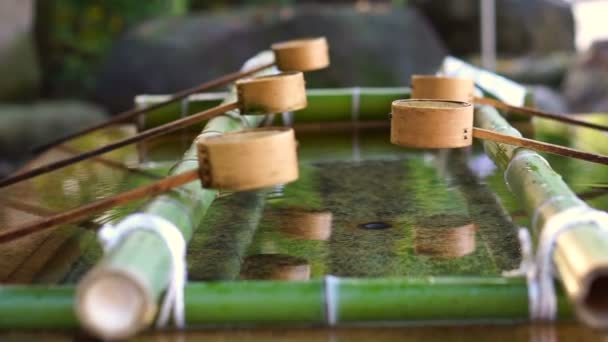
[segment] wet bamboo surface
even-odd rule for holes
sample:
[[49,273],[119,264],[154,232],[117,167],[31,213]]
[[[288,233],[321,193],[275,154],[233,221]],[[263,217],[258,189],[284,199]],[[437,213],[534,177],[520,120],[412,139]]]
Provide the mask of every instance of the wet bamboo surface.
[[[483,183],[475,183],[474,174],[489,166],[478,165],[464,177],[459,169],[466,161],[460,157],[445,166],[445,158],[438,154],[397,149],[386,141],[386,127],[360,130],[358,140],[353,130],[341,130],[328,137],[325,131],[299,133],[302,176],[300,180],[281,189],[270,189],[268,194],[254,193],[222,193],[206,217],[204,226],[191,247],[192,271],[193,279],[238,278],[239,266],[230,271],[210,271],[210,265],[219,261],[234,265],[249,255],[264,253],[279,253],[312,260],[313,277],[320,277],[328,273],[352,276],[426,275],[498,274],[501,270],[515,267],[519,260],[513,226],[496,205],[487,203],[495,195],[509,213],[521,209],[506,190],[500,174],[490,172]],[[102,213],[83,223],[57,227],[43,237],[31,236],[2,247],[3,279],[8,282],[16,269],[26,260],[37,265],[25,279],[57,279],[65,283],[75,283],[98,258],[100,251],[93,237],[94,231],[101,223],[115,221],[137,208],[141,202]],[[77,172],[69,169],[52,177],[11,189],[5,190],[4,194],[28,193],[18,199],[27,205],[1,204],[2,229],[8,229],[18,221],[38,218],[46,212],[54,212],[153,181],[145,176],[132,173],[92,162]],[[459,260],[445,260],[415,255],[413,228],[416,219],[432,216],[437,214],[462,215],[481,222],[476,231],[478,245],[474,253]],[[294,208],[314,212],[331,212],[333,216],[331,237],[326,241],[299,239],[282,232],[280,218]],[[165,175],[176,162],[163,159],[168,155],[167,142],[180,149],[180,138],[151,141],[151,145],[162,146],[157,157],[150,149],[149,162],[142,167],[153,174]],[[551,161],[567,179],[580,179],[576,172],[584,172],[588,183],[594,183],[586,175],[593,177],[593,167],[577,168],[579,162],[555,157]],[[35,189],[61,183],[59,177],[66,177],[62,182],[89,188],[90,193],[75,192],[68,185],[55,193],[45,193]],[[370,222],[386,222],[394,227],[384,230],[366,230],[358,226]],[[374,245],[378,239],[390,241],[372,252],[372,259],[363,251]],[[608,196],[599,195],[591,203],[600,208],[608,206]],[[91,175],[102,174],[110,179],[111,185],[93,186],[101,179]],[[50,269],[40,266],[49,263],[58,264],[65,254],[65,265],[56,265]],[[126,161],[137,157],[135,148],[125,154]],[[578,191],[593,189],[575,181],[574,186]],[[481,161],[481,151],[473,151],[472,162]],[[229,232],[243,237],[240,243],[232,241]],[[333,148],[322,155],[318,151],[329,144]],[[527,218],[518,216],[516,224],[526,224]],[[242,217],[235,218],[233,212],[246,212]],[[595,180],[600,183],[602,173],[598,170]],[[51,274],[53,270],[61,270],[62,274]],[[228,249],[226,243],[237,243]],[[348,238],[352,233],[359,238]]]
[[[278,254],[304,260],[311,266],[310,278],[317,279],[327,274],[367,277],[445,275],[498,275],[501,270],[515,267],[520,260],[513,234],[514,226],[505,214],[522,209],[507,191],[501,173],[492,171],[479,148],[473,151],[470,160],[458,155],[446,157],[433,152],[401,150],[389,144],[387,128],[358,128],[346,126],[330,135],[324,130],[309,129],[299,134],[302,177],[298,182],[263,193],[220,193],[193,239],[189,252],[190,279],[211,280],[245,278],[243,266],[247,257],[262,254]],[[139,202],[102,213],[84,223],[58,227],[40,236],[32,236],[0,249],[2,283],[74,284],[101,256],[93,231],[102,223],[116,221],[139,207]],[[0,195],[18,199],[21,203],[0,203],[1,229],[9,229],[15,222],[32,219],[151,182],[149,177],[91,160],[85,164],[53,173],[47,177],[2,190]],[[432,339],[440,336],[433,333],[440,331],[453,337],[492,336],[527,338],[538,333],[531,325],[512,328],[484,326],[480,327],[428,329],[421,328],[377,329],[351,328],[332,329],[246,330],[216,330],[183,334],[187,338],[230,338],[267,339],[278,334],[288,339],[308,339],[350,338],[376,335],[387,338],[399,338],[411,330],[411,336]],[[477,223],[475,247],[471,253],[452,258],[416,253],[415,226],[419,219],[442,214],[452,217],[466,217]],[[183,149],[183,136],[175,136],[147,141],[145,157],[135,148],[120,150],[105,157],[156,175],[166,175]],[[333,216],[331,236],[328,240],[312,240],[286,234],[280,218],[293,209],[310,212],[331,212]],[[601,170],[592,166],[581,168],[579,162],[551,156],[550,162],[579,191],[592,189],[591,183],[605,182]],[[549,329],[561,336],[595,339],[598,335],[576,325],[559,325]],[[363,229],[358,226],[371,222],[388,222],[392,227],[384,229]],[[125,130],[112,128],[99,133],[109,139],[125,134]],[[593,206],[608,209],[608,195],[593,198]],[[148,334],[138,339],[170,339],[182,334]],[[86,149],[93,141],[74,141],[73,148]],[[18,332],[4,335],[10,338],[29,336]],[[262,277],[262,272],[249,272],[248,278]],[[518,217],[515,224],[527,224],[527,217]],[[51,150],[41,158],[55,158],[52,154],[61,152]],[[463,175],[462,164],[467,162],[471,169]],[[475,174],[483,174],[482,182],[476,181]],[[69,336],[59,334],[54,336],[60,340]]]

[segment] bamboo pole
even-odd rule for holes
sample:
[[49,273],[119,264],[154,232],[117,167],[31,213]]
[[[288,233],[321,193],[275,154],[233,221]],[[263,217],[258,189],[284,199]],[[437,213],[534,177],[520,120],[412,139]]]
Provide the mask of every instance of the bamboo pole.
[[[78,289],[76,310],[81,322],[86,329],[98,336],[106,338],[128,337],[146,327],[151,323],[157,310],[157,303],[168,282],[171,258],[170,253],[165,244],[155,233],[144,230],[137,230],[125,237],[119,246],[101,260],[85,277],[81,282]],[[185,240],[188,242],[217,193],[215,190],[204,189],[197,183],[191,183],[180,187],[184,191],[179,191],[159,196],[145,206],[142,212],[162,217],[175,224],[182,232]],[[237,112],[231,112],[230,115],[221,116],[209,121],[203,132],[224,132],[257,125],[264,117],[239,116]],[[198,168],[197,155],[197,148],[194,144],[185,154],[181,162],[173,169],[172,174],[178,174],[191,171]],[[246,69],[271,63],[273,59],[272,53],[266,52],[255,57],[244,65]],[[114,293],[130,293],[124,301],[112,301],[102,289],[107,285],[116,286]],[[105,315],[120,315],[128,324],[115,325],[103,319]],[[234,90],[225,98],[225,103],[234,102],[237,96]],[[103,305],[104,313],[98,312],[96,303]],[[129,307],[130,302],[138,305]]]
[[[298,112],[294,119],[293,124],[312,123],[322,123],[353,120],[353,109],[358,109],[358,114],[356,118],[359,121],[369,121],[386,120],[388,114],[386,110],[395,99],[410,98],[410,89],[406,87],[356,87],[352,88],[307,89],[308,106]],[[156,109],[148,115],[145,124],[147,129],[177,119],[179,115],[178,105]],[[213,92],[214,96],[194,95],[188,99],[191,111],[206,109],[218,104],[217,96],[222,94]],[[143,95],[138,99],[141,105],[153,105],[168,98],[163,95],[151,96]]]
[[[424,278],[370,278],[362,279],[342,278],[338,284],[336,301],[338,324],[380,322],[470,321],[528,321],[527,287],[523,278],[477,277],[429,277]],[[187,323],[198,327],[292,324],[326,324],[324,285],[321,279],[303,282],[256,281],[189,283],[186,287],[185,304]],[[76,289],[71,286],[0,286],[0,329],[78,329],[78,320],[73,311]],[[569,318],[571,314],[566,300],[560,293],[559,300],[559,318]]]
[[535,116],[546,119],[553,120],[568,124],[589,128],[601,131],[608,132],[608,126],[598,124],[581,120],[567,115],[561,115],[544,111],[534,108],[523,106],[513,106],[494,99],[477,97],[473,100],[476,104],[489,105],[501,110],[512,111],[517,113],[531,116]]
[[[553,260],[563,284],[577,314],[582,321],[594,327],[608,327],[608,321],[608,287],[608,240],[604,231],[607,227],[599,227],[594,224],[582,224],[559,235],[553,256]],[[510,145],[484,140],[485,151],[502,170],[508,169],[505,178],[512,192],[523,204],[529,214],[537,217],[533,229],[540,230],[545,222],[554,215],[573,207],[580,206],[582,202],[557,173],[539,156],[533,153],[514,158],[525,151],[530,152]],[[514,136],[520,136],[520,133],[509,125],[496,110],[487,106],[477,107],[475,118],[476,126]]]

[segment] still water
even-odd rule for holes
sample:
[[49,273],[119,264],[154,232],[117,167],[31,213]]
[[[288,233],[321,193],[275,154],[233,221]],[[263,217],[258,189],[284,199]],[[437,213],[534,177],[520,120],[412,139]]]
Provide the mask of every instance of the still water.
[[[297,131],[300,161],[300,178],[296,182],[257,192],[221,193],[211,206],[193,237],[188,250],[190,280],[231,280],[264,279],[302,280],[318,278],[328,274],[347,277],[474,275],[495,275],[518,266],[520,258],[516,229],[529,223],[528,216],[505,187],[502,175],[477,146],[471,149],[432,151],[406,150],[390,145],[388,127],[357,128],[345,126],[331,131],[307,128]],[[2,230],[69,208],[152,182],[166,175],[193,139],[195,133],[183,132],[177,135],[122,149],[98,158],[1,190],[0,219]],[[104,223],[116,221],[140,207],[144,201],[139,201],[100,214],[78,225],[68,225],[41,232],[0,247],[0,279],[7,283],[74,283],[100,259],[101,251],[95,237],[95,230]],[[608,209],[607,176],[601,166],[559,157],[547,157],[551,164],[580,195],[597,208]],[[128,134],[129,130],[115,128],[78,141],[69,147],[51,151],[29,166],[75,153]]]

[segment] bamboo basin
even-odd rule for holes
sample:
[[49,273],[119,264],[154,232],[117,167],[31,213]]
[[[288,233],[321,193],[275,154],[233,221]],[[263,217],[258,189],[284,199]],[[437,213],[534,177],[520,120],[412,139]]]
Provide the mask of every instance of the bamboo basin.
[[307,107],[307,101],[304,78],[302,72],[287,72],[279,74],[246,79],[237,81],[236,84],[239,106],[242,111],[248,114],[270,114],[294,111]]
[[413,100],[397,100],[392,103],[391,128],[391,143],[404,147],[423,148],[454,148],[470,146],[473,140],[473,113],[474,107],[470,103],[457,101],[435,100],[415,99]]
[[474,99],[474,83],[472,79],[468,79],[431,75],[414,75],[411,77],[412,97],[414,99],[432,99],[458,101],[472,103]]
[[325,37],[312,38],[293,40],[272,44],[271,47],[275,55],[276,64],[279,69],[283,71],[311,71],[326,68],[330,64],[328,43]]
[[278,127],[266,127],[235,132],[212,136],[201,135],[196,139],[201,183],[204,187],[240,191],[250,190],[268,187],[295,181],[298,177],[297,145],[293,129]]

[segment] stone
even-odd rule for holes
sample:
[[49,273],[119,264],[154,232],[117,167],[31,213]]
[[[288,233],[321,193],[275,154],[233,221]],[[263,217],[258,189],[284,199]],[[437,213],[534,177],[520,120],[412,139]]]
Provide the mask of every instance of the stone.
[[[540,54],[559,51],[574,51],[575,44],[574,39],[575,30],[573,13],[569,2],[562,0],[496,0],[497,48],[497,53],[505,55]],[[452,54],[461,55],[479,54],[480,50],[480,19],[479,0],[410,0],[409,3],[427,15]]]
[[535,107],[545,111],[556,113],[568,113],[569,109],[567,104],[565,100],[561,94],[549,87],[541,85],[537,85],[529,87],[529,91],[531,91],[533,96]]
[[573,111],[578,112],[608,112],[608,94],[605,89],[608,89],[608,40],[604,41],[598,41],[593,44],[588,51],[580,55],[570,68],[562,85],[562,91],[567,102]]
[[133,106],[133,98],[139,94],[165,94],[189,87],[239,69],[243,62],[261,50],[268,49],[271,43],[290,39],[323,35],[329,39],[332,64],[328,69],[306,74],[307,87],[380,86],[408,86],[411,73],[434,73],[445,55],[445,48],[425,19],[416,10],[399,8],[390,10],[386,8],[359,10],[351,6],[333,7],[315,5],[314,7],[297,7],[262,13],[254,10],[243,10],[223,13],[203,14],[181,18],[163,18],[146,22],[127,33],[110,54],[100,76],[95,93],[95,100],[113,113]]
[[96,106],[78,101],[49,101],[45,102],[39,102],[32,105],[10,105],[6,104],[0,105],[0,163],[0,173],[5,175],[22,162],[32,157],[30,149],[35,146],[62,136],[66,134],[102,121],[107,116],[103,110]]
[[545,85],[554,88],[559,88],[565,76],[567,71],[575,57],[575,53],[555,52],[543,56],[535,55],[528,55],[510,58],[498,59],[497,64],[497,72],[502,75],[517,82],[525,84]]

